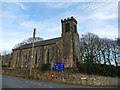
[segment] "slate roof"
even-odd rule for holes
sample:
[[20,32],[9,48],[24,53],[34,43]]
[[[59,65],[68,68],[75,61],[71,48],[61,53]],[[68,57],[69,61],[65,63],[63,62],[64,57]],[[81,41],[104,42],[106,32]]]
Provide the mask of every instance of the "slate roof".
[[[39,46],[43,46],[52,44],[56,44],[56,42],[57,42],[62,38],[60,37],[56,38],[40,41],[38,42],[36,42],[34,44],[35,47]],[[34,43],[29,43],[31,44],[26,44],[12,50],[18,50],[23,49],[32,48],[32,44]]]

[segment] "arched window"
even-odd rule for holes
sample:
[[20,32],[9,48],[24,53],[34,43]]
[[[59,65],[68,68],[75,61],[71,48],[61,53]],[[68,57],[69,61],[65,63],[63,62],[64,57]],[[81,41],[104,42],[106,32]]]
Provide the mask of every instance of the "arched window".
[[49,63],[49,50],[48,48],[47,55],[47,63]]
[[65,26],[65,31],[68,32],[70,31],[70,28],[69,23],[66,23]]
[[30,49],[29,52],[28,63],[29,63],[30,58],[31,60],[30,55]]
[[53,54],[52,52],[52,59],[54,59],[54,46],[52,49]]
[[16,64],[17,64],[18,60],[18,54],[17,52]]
[[41,63],[41,58],[42,56],[41,47],[39,51],[39,56],[38,63]]
[[25,54],[26,61],[25,59],[25,66],[27,62],[27,51]]
[[27,51],[26,53],[26,60],[27,58]]
[[35,64],[37,64],[37,50],[36,48],[36,53],[35,60]]
[[40,49],[40,54],[39,61],[41,58],[41,53],[42,55],[41,51],[41,47]]

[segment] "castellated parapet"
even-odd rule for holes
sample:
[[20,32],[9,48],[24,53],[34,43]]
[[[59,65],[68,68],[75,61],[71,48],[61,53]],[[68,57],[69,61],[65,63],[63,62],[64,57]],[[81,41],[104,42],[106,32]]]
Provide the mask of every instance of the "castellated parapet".
[[74,20],[76,24],[77,24],[77,23],[76,19],[72,16],[70,19],[68,16],[67,20],[65,17],[65,19],[61,19],[61,22],[65,22],[69,21]]

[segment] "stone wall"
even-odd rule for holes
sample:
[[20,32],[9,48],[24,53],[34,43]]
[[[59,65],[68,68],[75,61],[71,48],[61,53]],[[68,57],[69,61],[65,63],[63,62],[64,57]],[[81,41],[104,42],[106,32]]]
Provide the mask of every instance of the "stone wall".
[[12,55],[8,54],[7,55],[3,55],[2,58],[2,66],[6,67],[10,67],[10,64],[12,59]]
[[[51,73],[50,71],[44,72],[37,71],[33,71],[32,74],[32,78],[35,79],[49,81],[55,82],[59,82],[71,84],[83,85],[87,85],[100,86],[118,86],[118,78],[116,77],[108,77],[104,76],[90,75],[77,73],[73,73],[57,72],[53,72],[54,74],[54,79],[51,79]],[[20,77],[29,78],[29,71],[23,70],[15,70],[5,69],[7,70],[2,70],[2,73],[6,75],[8,75]]]

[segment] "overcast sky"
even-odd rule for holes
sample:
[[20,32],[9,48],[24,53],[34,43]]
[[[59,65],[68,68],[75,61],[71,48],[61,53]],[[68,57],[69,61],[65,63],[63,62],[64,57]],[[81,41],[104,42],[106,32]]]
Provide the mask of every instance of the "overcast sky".
[[61,19],[67,18],[73,16],[77,20],[78,24],[78,32],[81,37],[81,34],[85,34],[88,32],[94,33],[98,35],[103,38],[105,37],[106,38],[114,39],[118,37],[118,3],[116,2],[111,2],[113,3],[107,2],[2,2],[0,4],[2,11],[1,13],[0,11],[0,17],[2,18],[2,22],[0,22],[0,27],[2,27],[2,30],[0,30],[0,38],[2,43],[0,46],[0,51],[4,50],[11,51],[13,47],[17,44],[30,37],[32,37],[34,27],[38,31],[36,32],[36,36],[46,39],[49,39],[62,36],[61,35]]

